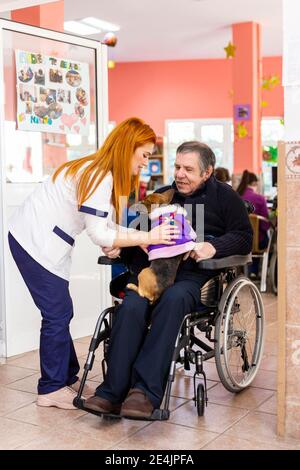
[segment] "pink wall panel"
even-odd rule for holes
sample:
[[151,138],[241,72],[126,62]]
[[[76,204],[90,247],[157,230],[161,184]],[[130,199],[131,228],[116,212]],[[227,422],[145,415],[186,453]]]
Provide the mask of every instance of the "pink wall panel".
[[[109,119],[117,122],[134,115],[144,118],[160,136],[164,134],[164,123],[165,119],[196,118],[219,118],[232,116],[232,99],[230,95],[232,88],[232,64],[230,60],[222,59],[178,61],[117,63],[115,68],[109,70]],[[282,87],[278,87],[274,90],[265,92],[269,106],[263,110],[263,115],[283,115],[283,96]],[[265,58],[263,64],[264,71],[263,75],[281,74],[281,57]]]

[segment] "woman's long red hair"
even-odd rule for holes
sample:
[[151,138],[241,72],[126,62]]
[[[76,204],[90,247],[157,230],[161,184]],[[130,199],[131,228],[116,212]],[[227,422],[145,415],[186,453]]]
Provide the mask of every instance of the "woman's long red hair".
[[[119,220],[121,208],[120,196],[124,196],[128,197],[134,189],[138,195],[139,176],[131,176],[132,157],[137,148],[147,143],[156,143],[156,135],[149,125],[139,118],[133,117],[122,122],[117,126],[113,130],[108,136],[99,150],[95,154],[62,164],[55,172],[53,176],[53,182],[64,168],[67,168],[64,177],[78,177],[77,182],[77,198],[79,207],[92,195],[108,172],[112,172],[113,180],[112,203],[116,211],[117,222]],[[81,171],[82,167],[88,162],[90,163]]]

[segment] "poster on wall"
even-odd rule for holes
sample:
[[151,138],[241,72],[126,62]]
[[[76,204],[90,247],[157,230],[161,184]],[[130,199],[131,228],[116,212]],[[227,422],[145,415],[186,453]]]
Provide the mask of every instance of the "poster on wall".
[[30,131],[40,131],[64,134],[72,133],[83,135],[89,135],[90,115],[90,96],[89,65],[85,63],[72,61],[67,59],[44,55],[39,53],[16,50],[17,98],[17,124],[19,130]]

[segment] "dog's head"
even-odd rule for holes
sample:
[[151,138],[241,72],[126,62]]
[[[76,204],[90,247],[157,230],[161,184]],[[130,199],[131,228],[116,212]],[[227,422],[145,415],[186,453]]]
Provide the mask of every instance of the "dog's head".
[[173,198],[175,191],[174,189],[170,189],[162,193],[153,193],[149,195],[144,199],[135,204],[131,207],[132,210],[137,212],[150,214],[154,208],[155,208],[161,205],[168,205],[171,201]]

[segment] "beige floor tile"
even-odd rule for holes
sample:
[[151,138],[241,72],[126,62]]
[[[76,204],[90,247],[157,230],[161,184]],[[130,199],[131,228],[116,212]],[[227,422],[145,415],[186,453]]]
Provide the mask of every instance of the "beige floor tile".
[[88,336],[76,339],[75,341],[74,339],[74,343],[83,343],[89,345],[92,337],[91,335],[89,336]]
[[194,402],[192,400],[187,403],[173,412],[170,417],[170,422],[182,425],[196,428],[218,433],[221,433],[231,426],[247,414],[248,410],[209,403],[205,410],[205,415],[199,418]]
[[[193,378],[189,376],[178,374],[176,377],[171,390],[171,395],[176,397],[189,399],[193,398],[194,394]],[[207,380],[207,389],[209,390],[217,384],[217,382],[212,382],[214,381]],[[197,381],[197,384],[201,382]]]
[[[65,425],[70,422],[76,419],[85,414],[84,410],[64,410],[53,407],[41,407],[36,405],[36,403],[32,403],[30,404],[10,413],[5,416],[7,418],[13,419],[17,421],[34,425],[44,428],[52,428],[58,425]],[[69,424],[70,428],[74,425]]]
[[18,380],[12,383],[7,385],[7,388],[17,390],[34,394],[37,394],[37,389],[38,381],[40,377],[40,373],[35,373],[35,374],[20,380]]
[[266,324],[269,324],[274,322],[278,320],[277,304],[275,303],[265,307],[265,316]]
[[256,408],[266,400],[272,396],[274,392],[268,390],[257,388],[250,387],[244,390],[239,393],[232,393],[226,390],[222,384],[218,384],[217,386],[212,389],[208,395],[209,399],[209,403],[213,403],[240,408],[251,410]]
[[249,413],[248,415],[230,428],[224,435],[233,436],[251,441],[270,442],[273,444],[297,446],[300,448],[300,444],[296,440],[280,438],[276,434],[276,416],[271,414],[258,412],[254,411]]
[[10,419],[4,418],[0,418],[0,450],[9,450],[16,449],[18,446],[23,445],[38,437],[39,435],[39,428],[30,424],[21,423]]
[[297,449],[297,446],[288,445],[283,443],[282,444],[273,442],[264,442],[253,440],[250,441],[248,440],[230,436],[223,434],[207,445],[202,448],[202,450],[278,450],[293,449]]
[[[187,402],[187,399],[175,397],[170,397],[169,409],[171,412],[178,408]],[[162,403],[161,408],[163,408],[163,404]]]
[[277,397],[275,392],[274,394],[256,409],[256,411],[273,414],[277,415]]
[[106,449],[131,436],[141,429],[149,425],[150,422],[125,419],[110,419],[104,418],[87,413],[83,416],[70,423],[61,426],[59,431],[65,434],[70,434],[70,430],[72,430],[73,437],[75,440],[80,436],[82,441],[96,440],[99,443],[97,448]]
[[162,450],[166,449],[175,450],[196,450],[202,447],[217,436],[215,433],[209,432],[204,430],[195,432],[193,429],[173,424],[169,422],[155,422],[146,427],[127,439],[115,446],[111,447],[111,449],[118,450],[124,449],[129,450]]
[[6,364],[2,364],[4,365],[0,365],[0,385],[6,385],[34,374],[36,373],[36,371],[32,369],[32,370],[14,366],[12,365]]
[[74,345],[76,353],[78,358],[82,358],[81,357],[85,359],[87,357],[88,353],[89,345],[85,343],[78,342],[74,342]]
[[277,371],[278,367],[278,362],[277,355],[269,354],[265,354],[263,357],[263,358],[260,365],[260,370],[275,371]]
[[0,417],[19,408],[33,402],[35,399],[34,395],[27,393],[19,391],[13,390],[7,389],[9,388],[0,387]]
[[256,377],[255,378],[251,384],[251,386],[275,391],[277,388],[277,372],[273,371],[261,370],[259,370]]
[[278,341],[278,327],[277,322],[276,322],[267,327],[265,333],[265,340],[269,342],[273,342],[277,343]]
[[278,346],[277,342],[270,342],[266,340],[265,342],[264,349],[264,354],[269,355],[277,355],[278,353]]
[[24,354],[20,356],[14,356],[8,359],[8,363],[11,365],[22,367],[29,369],[40,370],[39,350],[35,350]]
[[102,374],[99,374],[93,375],[93,371],[92,370],[88,376],[89,380],[95,384],[95,386],[98,386],[101,382],[102,384],[103,379]]
[[19,446],[17,450],[86,450],[101,450],[105,449],[104,443],[100,440],[95,439],[90,437],[88,439],[86,436],[82,435],[72,428],[67,432],[68,433],[59,430],[55,431],[40,433],[40,437],[32,440],[27,444]]
[[[215,381],[219,382],[220,380],[216,367],[215,363],[210,362],[206,361],[203,367],[206,374],[206,378],[211,381]],[[178,373],[182,375],[193,376],[195,371],[193,366],[190,371],[185,370],[182,368],[178,370]]]
[[25,355],[29,353],[22,353],[17,355],[16,355],[8,357],[9,358],[4,358],[5,363],[8,363],[20,358],[25,356]]
[[265,293],[261,293],[264,305],[267,306],[271,304],[277,303],[277,296],[272,293],[268,293],[269,292]]

